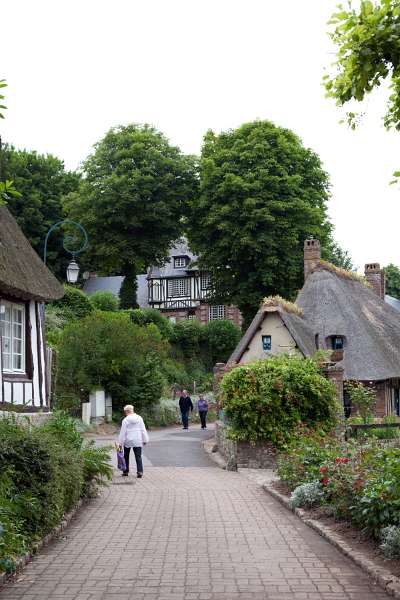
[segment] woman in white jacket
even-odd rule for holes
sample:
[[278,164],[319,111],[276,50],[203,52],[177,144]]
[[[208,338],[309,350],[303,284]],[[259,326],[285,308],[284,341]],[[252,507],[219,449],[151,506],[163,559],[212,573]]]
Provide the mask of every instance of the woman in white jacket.
[[141,416],[134,413],[134,407],[131,405],[124,406],[125,418],[123,419],[119,436],[119,444],[124,447],[124,453],[126,468],[122,475],[127,477],[129,473],[129,465],[130,449],[132,448],[135,455],[137,470],[137,477],[141,478],[143,475],[142,447],[148,443],[149,439],[144,422]]

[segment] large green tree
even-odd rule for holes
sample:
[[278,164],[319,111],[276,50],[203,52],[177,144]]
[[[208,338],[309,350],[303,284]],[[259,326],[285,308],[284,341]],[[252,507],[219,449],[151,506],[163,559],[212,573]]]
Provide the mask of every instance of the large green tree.
[[248,321],[254,314],[264,296],[276,293],[291,299],[303,283],[303,240],[310,235],[320,239],[323,246],[330,240],[331,226],[327,218],[328,178],[317,155],[303,146],[300,139],[291,131],[276,126],[268,121],[256,121],[217,135],[210,131],[205,136],[200,165],[200,194],[191,202],[191,213],[187,221],[187,229],[193,250],[201,255],[201,265],[210,271],[215,298],[238,305]]
[[400,268],[391,263],[384,268],[386,283],[386,293],[400,300]]
[[166,258],[170,244],[182,233],[181,221],[187,202],[195,196],[197,185],[196,166],[193,158],[184,156],[178,148],[171,145],[164,135],[149,125],[132,124],[111,129],[95,147],[95,151],[84,164],[84,179],[78,193],[68,196],[65,206],[70,217],[80,220],[89,232],[91,249],[89,255],[92,267],[106,273],[118,273],[126,276],[127,287],[121,292],[121,304],[123,308],[135,305],[135,290],[136,274],[152,264],[158,264]]
[[[47,232],[52,225],[63,218],[61,198],[65,195],[78,188],[80,178],[78,174],[66,171],[62,161],[51,155],[41,155],[34,151],[18,150],[6,144],[0,151],[0,164],[4,179],[13,181],[19,194],[8,194],[8,208],[15,217],[23,232],[39,255],[43,257],[44,242]],[[65,279],[65,268],[69,259],[62,248],[62,231],[53,233],[48,245],[48,265],[53,272],[60,277]]]
[[[400,0],[380,0],[376,2],[362,0],[356,10],[350,1],[347,10],[341,4],[329,22],[333,27],[330,35],[337,48],[337,59],[332,73],[325,75],[325,84],[327,95],[335,99],[341,107],[351,100],[363,101],[366,95],[381,84],[387,78],[391,80],[391,93],[388,103],[388,109],[384,119],[385,127],[400,129]],[[357,122],[357,115],[349,111],[348,118],[350,125],[354,128]]]

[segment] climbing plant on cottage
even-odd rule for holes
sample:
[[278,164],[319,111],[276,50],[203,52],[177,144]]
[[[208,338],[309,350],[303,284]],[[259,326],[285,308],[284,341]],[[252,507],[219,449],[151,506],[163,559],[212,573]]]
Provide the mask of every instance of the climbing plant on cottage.
[[233,439],[252,442],[267,441],[271,442],[278,448],[282,448],[291,439],[300,423],[313,427],[320,426],[328,430],[334,427],[336,420],[336,390],[334,384],[323,376],[315,360],[281,355],[236,368],[224,376],[221,386],[222,390],[222,405],[228,418],[230,419],[231,435]]

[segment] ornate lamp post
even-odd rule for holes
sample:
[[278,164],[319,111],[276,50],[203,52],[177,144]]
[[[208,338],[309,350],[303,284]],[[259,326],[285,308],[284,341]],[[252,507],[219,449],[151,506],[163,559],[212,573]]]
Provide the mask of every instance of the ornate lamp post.
[[73,240],[72,236],[65,236],[63,240],[63,247],[65,251],[72,255],[72,259],[67,268],[67,281],[70,283],[77,283],[79,272],[79,266],[75,259],[75,257],[86,249],[88,244],[88,237],[85,229],[80,223],[67,219],[55,223],[49,230],[46,235],[44,246],[44,262],[46,265],[47,257],[47,245],[50,234],[57,228],[65,224],[73,225],[81,231],[83,235],[83,245],[77,249],[72,249],[68,246]]

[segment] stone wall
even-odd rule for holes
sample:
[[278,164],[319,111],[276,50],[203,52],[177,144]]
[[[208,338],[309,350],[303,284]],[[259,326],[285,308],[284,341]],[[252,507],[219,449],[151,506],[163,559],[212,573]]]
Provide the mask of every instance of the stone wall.
[[218,450],[225,459],[228,470],[235,470],[238,468],[249,468],[274,469],[276,466],[276,451],[272,444],[267,442],[263,443],[258,443],[254,446],[247,442],[236,442],[229,439],[227,435],[229,427],[220,421],[215,424],[216,435],[216,442],[218,446]]

